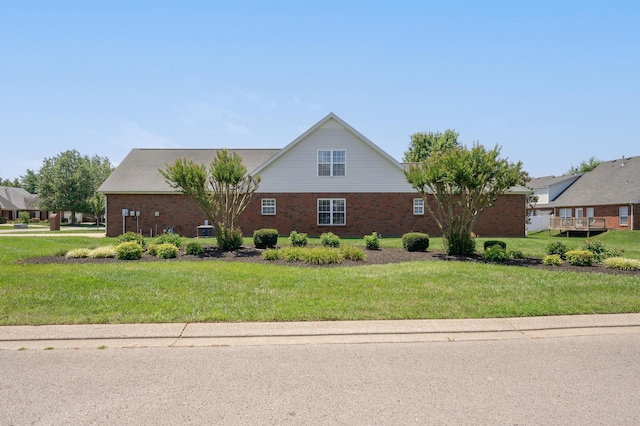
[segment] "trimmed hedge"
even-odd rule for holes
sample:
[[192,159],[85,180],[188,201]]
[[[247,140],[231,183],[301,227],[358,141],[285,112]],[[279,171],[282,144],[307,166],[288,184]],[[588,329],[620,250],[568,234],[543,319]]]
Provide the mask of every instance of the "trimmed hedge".
[[365,235],[363,238],[365,244],[365,248],[368,250],[379,250],[380,248],[380,243],[378,234],[375,232],[371,232],[373,233],[369,235]]
[[199,255],[203,253],[204,249],[200,243],[195,241],[192,241],[186,244],[185,253],[188,255]]
[[277,244],[279,232],[275,229],[271,229],[265,228],[266,229],[255,230],[253,236],[253,241],[256,248],[260,249],[275,248]]
[[177,233],[168,233],[164,232],[158,236],[156,240],[157,245],[167,244],[171,244],[178,248],[182,246],[183,242],[183,238]]
[[297,247],[305,247],[308,243],[308,238],[306,233],[299,233],[295,230],[290,232],[289,240],[292,246]]
[[174,245],[170,243],[164,243],[156,246],[156,258],[167,259],[175,258],[178,256],[179,248]]
[[483,248],[485,251],[490,247],[494,246],[498,246],[502,248],[504,250],[506,250],[506,244],[504,241],[496,240],[488,240],[483,243]]
[[139,243],[135,241],[127,241],[121,243],[116,246],[116,258],[120,260],[137,260],[142,257],[143,249]]
[[429,246],[429,237],[426,233],[412,232],[411,233],[407,233],[402,236],[402,241],[404,249],[411,252],[422,251],[426,251]]
[[321,245],[325,247],[331,247],[336,248],[340,246],[340,238],[336,235],[331,232],[326,232],[322,234],[321,233],[320,241]]
[[570,265],[579,266],[592,266],[594,262],[595,256],[591,251],[587,250],[571,250],[566,252],[565,256],[567,261]]
[[143,248],[147,247],[146,246],[146,241],[142,235],[130,231],[123,234],[122,234],[115,238],[118,245],[125,242],[135,242],[141,246]]

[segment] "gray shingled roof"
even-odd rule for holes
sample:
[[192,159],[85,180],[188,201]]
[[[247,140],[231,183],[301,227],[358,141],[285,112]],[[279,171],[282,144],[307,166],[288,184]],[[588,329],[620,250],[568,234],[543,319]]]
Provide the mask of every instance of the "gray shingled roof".
[[9,211],[28,210],[37,210],[37,195],[31,194],[22,188],[8,187],[0,186],[0,209]]
[[[101,186],[97,191],[105,193],[173,193],[177,192],[166,183],[164,177],[160,174],[159,169],[166,169],[167,165],[173,164],[178,158],[187,158],[198,164],[207,165],[211,163],[219,149],[133,149]],[[229,152],[237,152],[242,158],[243,164],[250,174],[262,164],[279,151],[279,149],[228,149]]]
[[536,189],[548,187],[570,180],[574,181],[582,175],[580,174],[576,175],[551,176],[547,176],[538,178],[533,178],[528,182],[527,186],[531,188]]
[[602,162],[592,171],[585,173],[565,191],[554,200],[545,206],[560,207],[587,206],[625,204],[640,204],[640,157],[628,158]]

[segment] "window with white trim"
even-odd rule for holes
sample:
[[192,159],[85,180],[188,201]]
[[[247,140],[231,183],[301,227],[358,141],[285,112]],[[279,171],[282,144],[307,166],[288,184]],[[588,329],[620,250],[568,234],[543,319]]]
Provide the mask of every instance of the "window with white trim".
[[594,208],[592,207],[587,207],[587,217],[589,218],[593,218],[594,216]]
[[318,213],[318,225],[346,225],[346,199],[317,199]]
[[275,215],[276,213],[276,199],[272,198],[265,198],[261,200],[262,204],[262,215]]
[[416,215],[423,215],[424,213],[424,200],[421,198],[417,198],[413,200],[413,214]]
[[619,225],[622,226],[628,226],[628,220],[629,210],[628,206],[623,206],[619,207]]
[[346,150],[318,150],[318,176],[346,176]]
[[570,208],[560,208],[559,211],[559,217],[562,218],[571,218],[572,216],[572,209]]

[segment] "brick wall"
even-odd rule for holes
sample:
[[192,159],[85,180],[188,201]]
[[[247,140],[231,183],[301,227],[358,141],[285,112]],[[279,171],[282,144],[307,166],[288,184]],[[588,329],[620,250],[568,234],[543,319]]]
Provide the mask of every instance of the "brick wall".
[[[427,211],[424,215],[413,215],[413,199],[419,197],[415,193],[286,193],[272,194],[260,193],[254,195],[249,205],[241,217],[239,224],[245,235],[252,235],[254,229],[275,228],[283,235],[288,235],[291,230],[305,232],[310,236],[318,236],[324,232],[330,231],[342,237],[361,237],[374,231],[384,236],[398,236],[411,231],[425,232],[433,236],[441,234]],[[184,236],[192,237],[196,235],[197,226],[204,223],[205,217],[192,200],[180,194],[161,195],[147,194],[108,194],[107,199],[107,236],[118,236],[124,231],[142,231],[147,237],[151,230],[161,232],[166,226],[173,226],[177,232]],[[520,237],[525,235],[525,201],[523,195],[503,195],[498,198],[496,205],[483,213],[473,231],[481,237]],[[317,198],[346,198],[346,226],[318,226],[317,221]],[[276,198],[276,216],[261,215],[261,202],[262,198]],[[124,230],[121,209],[140,211],[140,217],[128,216],[124,218]],[[156,219],[155,212],[160,213]]]

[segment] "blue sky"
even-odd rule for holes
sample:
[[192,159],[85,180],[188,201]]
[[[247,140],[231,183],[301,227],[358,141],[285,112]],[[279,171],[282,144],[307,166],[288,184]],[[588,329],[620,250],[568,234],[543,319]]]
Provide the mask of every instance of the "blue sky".
[[401,159],[413,132],[455,129],[467,146],[477,141],[489,147],[502,146],[502,156],[520,162],[532,176],[558,175],[591,156],[604,160],[640,155],[640,2],[636,1],[357,1],[150,1],[3,1],[0,17],[0,177],[12,179],[41,166],[43,159],[73,148],[86,155],[106,156],[116,165],[135,147],[281,148],[332,111],[397,159]]

